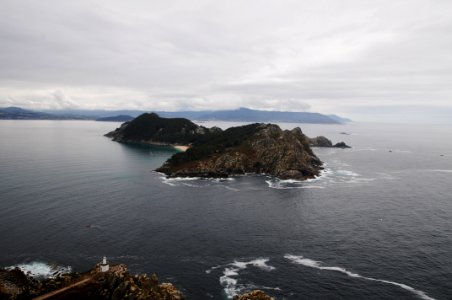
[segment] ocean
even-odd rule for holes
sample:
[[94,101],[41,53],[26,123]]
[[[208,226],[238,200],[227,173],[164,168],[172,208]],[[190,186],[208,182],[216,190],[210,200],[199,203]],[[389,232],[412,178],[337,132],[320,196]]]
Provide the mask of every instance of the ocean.
[[[452,299],[452,127],[433,125],[369,124],[354,123],[343,125],[279,124],[287,129],[299,126],[307,136],[325,135],[334,142],[345,141],[352,149],[317,148],[313,150],[326,165],[321,177],[303,182],[285,181],[265,176],[248,175],[224,179],[168,179],[153,171],[176,151],[170,148],[119,144],[102,135],[121,125],[117,123],[86,121],[1,121],[0,127],[0,267],[19,266],[38,275],[48,276],[55,270],[87,271],[105,255],[113,263],[126,263],[132,273],[156,273],[162,281],[172,282],[190,299],[228,299],[238,293],[259,288],[277,299]],[[201,125],[228,127],[236,124],[221,122],[206,122]]]

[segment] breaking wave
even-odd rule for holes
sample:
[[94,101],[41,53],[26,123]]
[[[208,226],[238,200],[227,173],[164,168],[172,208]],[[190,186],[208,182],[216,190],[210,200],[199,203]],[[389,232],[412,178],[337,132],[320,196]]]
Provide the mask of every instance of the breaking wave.
[[172,186],[181,186],[198,187],[202,187],[206,185],[215,184],[234,181],[236,179],[232,177],[224,178],[214,178],[192,177],[170,177],[162,176],[160,177],[163,183]]
[[[252,260],[243,262],[244,261],[235,261],[232,263],[225,265],[221,265],[213,267],[205,271],[208,275],[211,272],[216,269],[223,268],[223,275],[219,278],[220,283],[223,288],[226,295],[229,299],[239,294],[243,291],[252,288],[256,288],[256,286],[251,284],[239,284],[237,278],[240,272],[241,271],[251,266],[258,268],[265,271],[271,271],[275,269],[273,266],[267,264],[269,260],[268,258],[260,258]],[[262,287],[262,288],[279,290],[279,288]]]
[[322,262],[306,258],[300,255],[299,256],[287,254],[284,257],[293,263],[302,265],[304,266],[318,269],[323,270],[339,272],[345,274],[350,277],[354,278],[358,278],[370,281],[374,281],[393,285],[397,286],[412,293],[425,300],[435,300],[434,298],[430,297],[424,292],[416,289],[410,286],[404,284],[386,280],[363,276],[356,273],[350,271],[344,268],[338,267],[323,266]]
[[59,276],[65,274],[72,272],[72,268],[69,266],[64,266],[52,265],[42,262],[33,262],[29,263],[19,264],[11,266],[5,268],[9,270],[13,269],[18,268],[26,274],[35,278],[54,278]]

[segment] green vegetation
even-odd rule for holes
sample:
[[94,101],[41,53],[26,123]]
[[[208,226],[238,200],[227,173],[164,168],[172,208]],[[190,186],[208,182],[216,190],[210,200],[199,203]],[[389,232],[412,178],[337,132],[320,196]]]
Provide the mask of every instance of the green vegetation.
[[182,118],[160,118],[156,113],[144,113],[133,120],[124,128],[123,135],[123,139],[133,141],[153,141],[161,143],[178,144],[189,144],[195,142],[199,134],[195,131],[199,128],[197,125],[186,119]]
[[228,149],[234,147],[241,147],[243,151],[246,146],[244,142],[260,130],[261,124],[255,123],[253,124],[230,128],[224,131],[219,131],[205,135],[200,136],[193,144],[193,147],[184,152],[178,153],[171,157],[168,162],[176,165],[185,162],[197,160],[213,154],[222,153]]

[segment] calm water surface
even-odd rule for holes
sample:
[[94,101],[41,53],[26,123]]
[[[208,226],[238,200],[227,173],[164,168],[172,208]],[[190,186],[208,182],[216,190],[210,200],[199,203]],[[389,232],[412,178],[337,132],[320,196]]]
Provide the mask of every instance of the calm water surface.
[[[91,267],[105,254],[113,261],[128,264],[132,272],[157,273],[163,281],[170,281],[180,287],[188,299],[225,299],[243,290],[260,289],[280,299],[452,299],[452,128],[439,126],[362,124],[334,125],[280,124],[286,128],[298,126],[309,136],[325,135],[335,142],[346,141],[353,149],[315,149],[315,153],[327,164],[321,178],[301,183],[277,180],[262,176],[247,176],[224,180],[168,180],[153,171],[175,152],[169,148],[132,146],[113,142],[102,136],[120,124],[85,121],[0,121],[0,267],[22,264],[38,272],[50,265],[70,266],[73,270],[84,271]],[[203,123],[228,127],[230,123]]]

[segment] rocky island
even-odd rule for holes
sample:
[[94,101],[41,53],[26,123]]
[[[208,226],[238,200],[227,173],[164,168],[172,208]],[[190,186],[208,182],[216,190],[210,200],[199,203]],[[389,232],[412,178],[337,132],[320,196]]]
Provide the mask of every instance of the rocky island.
[[124,123],[121,127],[105,135],[119,142],[173,145],[190,145],[189,149],[184,152],[176,153],[162,166],[156,170],[172,177],[224,177],[249,173],[266,174],[285,179],[305,179],[317,176],[322,168],[322,163],[310,148],[308,139],[298,127],[292,130],[282,130],[278,125],[257,123],[222,130],[215,127],[209,129],[195,124],[187,119],[179,118],[161,118],[152,112],[151,114],[144,114],[129,122]]
[[282,130],[278,125],[258,123],[229,128],[225,130],[216,127],[208,128],[197,125],[187,119],[181,118],[162,118],[154,113],[145,113],[131,121],[125,123],[115,130],[105,135],[115,141],[129,143],[142,143],[158,145],[185,146],[189,148],[184,152],[176,153],[155,171],[161,172],[170,177],[225,177],[250,173],[271,175],[283,179],[293,179],[302,180],[318,176],[322,168],[322,162],[312,151],[311,146],[328,147],[349,147],[343,143],[333,145],[326,137],[308,138],[298,127],[291,130]]

